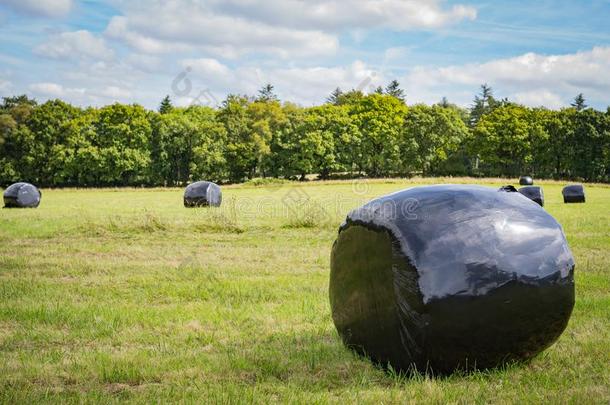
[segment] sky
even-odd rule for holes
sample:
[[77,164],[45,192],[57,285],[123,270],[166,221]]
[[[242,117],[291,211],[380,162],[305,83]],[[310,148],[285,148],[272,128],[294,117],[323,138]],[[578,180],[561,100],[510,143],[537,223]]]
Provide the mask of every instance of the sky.
[[578,93],[583,93],[589,106],[605,110],[610,101],[610,0],[584,1],[529,1],[513,0],[498,2],[472,0],[181,0],[0,0],[0,96],[27,94],[41,101],[58,98],[83,106],[99,106],[117,102],[141,104],[155,109],[166,94],[178,105],[217,105],[230,93],[255,95],[262,86],[270,82],[281,99],[306,106],[322,103],[335,88],[369,91],[396,78],[406,93],[408,104],[438,102],[444,97],[457,105],[469,106],[482,83],[492,86],[495,96],[531,106],[543,106],[555,109],[568,106]]

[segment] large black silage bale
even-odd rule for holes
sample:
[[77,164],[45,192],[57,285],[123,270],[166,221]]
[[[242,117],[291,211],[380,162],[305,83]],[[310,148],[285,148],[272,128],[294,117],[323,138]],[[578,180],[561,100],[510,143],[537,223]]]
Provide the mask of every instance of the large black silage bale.
[[574,261],[561,227],[546,211],[519,193],[468,185],[442,185],[410,188],[375,200],[351,212],[341,226],[331,254],[330,298],[333,321],[345,344],[383,366],[391,365],[395,369],[448,373],[455,370],[494,367],[510,361],[530,358],[552,344],[566,327],[574,304]]

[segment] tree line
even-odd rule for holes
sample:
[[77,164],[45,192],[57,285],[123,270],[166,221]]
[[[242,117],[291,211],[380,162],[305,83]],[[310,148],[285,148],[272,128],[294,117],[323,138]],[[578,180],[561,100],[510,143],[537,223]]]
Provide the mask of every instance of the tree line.
[[257,96],[230,95],[217,107],[195,106],[175,108],[168,96],[155,112],[136,104],[128,105],[117,103],[99,108],[80,108],[60,100],[51,100],[41,104],[26,96],[4,97],[0,109],[0,184],[6,185],[16,181],[28,181],[40,186],[175,186],[202,179],[220,182],[238,182],[260,176],[303,180],[310,173],[323,178],[364,175],[374,177],[423,175],[484,176],[514,177],[526,173],[539,178],[558,178],[605,182],[610,181],[610,108],[604,112],[587,107],[583,96],[578,94],[571,107],[558,110],[526,107],[505,99],[495,99],[491,87],[483,85],[468,109],[458,107],[444,99],[433,105],[406,105],[404,92],[394,80],[385,88],[378,88],[369,95],[357,90],[344,92],[337,88],[321,106],[303,107],[278,100],[271,85],[264,86]]

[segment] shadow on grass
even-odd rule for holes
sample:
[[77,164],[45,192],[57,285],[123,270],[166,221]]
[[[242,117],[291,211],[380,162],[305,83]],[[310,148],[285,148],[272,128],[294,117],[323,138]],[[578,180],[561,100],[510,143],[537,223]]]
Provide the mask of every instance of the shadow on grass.
[[390,366],[377,364],[344,346],[336,332],[333,329],[315,332],[287,333],[277,333],[266,336],[251,345],[236,344],[226,348],[226,369],[223,373],[224,377],[234,383],[248,384],[267,383],[277,381],[305,391],[316,392],[360,388],[389,387],[434,381],[438,382],[459,379],[488,379],[515,368],[522,367],[525,363],[511,363],[494,369],[482,370],[458,370],[451,374],[438,375],[429,370],[395,370]]

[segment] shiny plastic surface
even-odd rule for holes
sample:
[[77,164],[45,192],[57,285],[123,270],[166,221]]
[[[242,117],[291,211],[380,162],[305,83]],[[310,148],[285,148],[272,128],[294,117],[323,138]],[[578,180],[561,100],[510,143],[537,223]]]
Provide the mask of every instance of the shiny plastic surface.
[[574,185],[569,185],[563,188],[562,192],[564,203],[585,203],[585,196],[584,187],[580,184],[572,184]]
[[531,176],[521,176],[519,180],[519,184],[523,186],[533,185],[534,184],[533,179]]
[[488,368],[510,361],[530,358],[552,344],[566,327],[574,304],[574,261],[561,227],[545,210],[519,193],[465,185],[442,185],[410,188],[375,200],[351,212],[341,227],[331,253],[330,300],[334,323],[345,344],[383,366],[389,365],[400,370],[415,369],[437,373],[449,373],[457,369]]
[[5,190],[3,195],[5,208],[35,208],[39,206],[41,199],[41,193],[34,185],[24,182],[20,182],[11,185]]
[[214,183],[206,181],[198,181],[187,186],[184,195],[184,206],[187,207],[216,206],[220,206],[222,201],[222,193],[220,187]]
[[518,191],[525,196],[538,204],[543,207],[544,205],[544,196],[543,189],[538,186],[527,186],[519,189]]
[[514,186],[510,185],[506,185],[499,188],[499,191],[510,192],[518,192],[518,191]]

